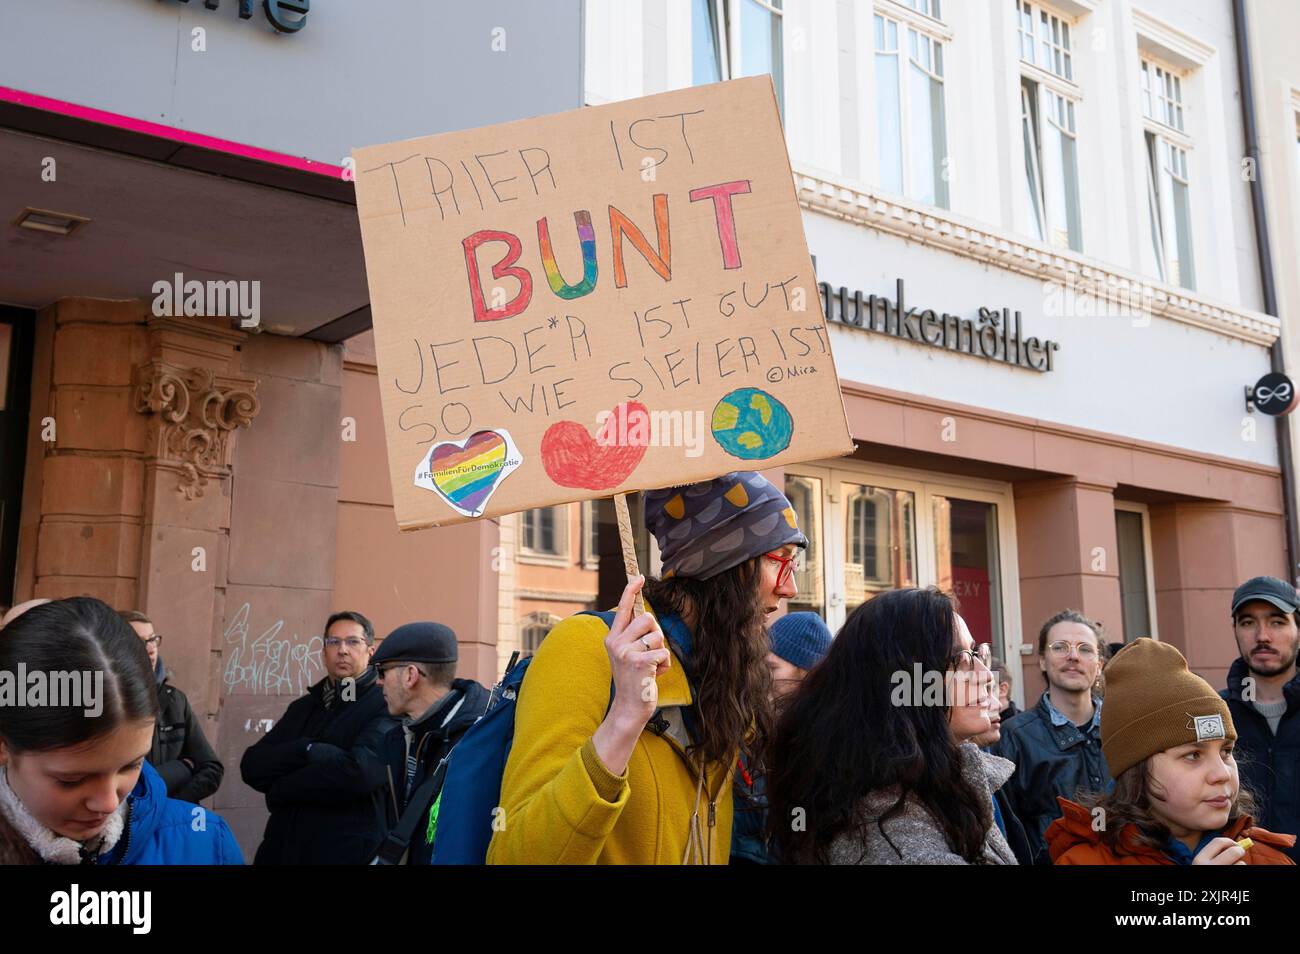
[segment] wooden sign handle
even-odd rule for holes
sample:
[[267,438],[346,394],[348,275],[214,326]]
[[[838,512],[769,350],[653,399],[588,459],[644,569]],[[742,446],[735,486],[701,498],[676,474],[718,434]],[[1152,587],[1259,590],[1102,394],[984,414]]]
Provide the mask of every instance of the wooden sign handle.
[[[640,574],[628,507],[626,494],[620,493],[613,496],[618,525],[620,541],[625,570],[629,581]],[[639,594],[633,605],[633,618],[640,617],[645,611],[643,599]]]

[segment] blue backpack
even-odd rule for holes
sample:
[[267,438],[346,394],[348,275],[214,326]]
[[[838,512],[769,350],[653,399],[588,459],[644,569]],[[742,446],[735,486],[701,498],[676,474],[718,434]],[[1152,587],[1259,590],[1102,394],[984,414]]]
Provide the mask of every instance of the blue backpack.
[[[500,682],[493,688],[485,712],[467,731],[447,757],[442,790],[434,804],[436,826],[431,863],[435,865],[484,865],[500,800],[503,774],[512,745],[518,696],[532,656],[519,661],[517,651],[512,657]],[[592,615],[601,618],[609,628],[615,617],[615,611],[585,611],[577,615]],[[609,701],[612,706],[615,687],[611,684]]]

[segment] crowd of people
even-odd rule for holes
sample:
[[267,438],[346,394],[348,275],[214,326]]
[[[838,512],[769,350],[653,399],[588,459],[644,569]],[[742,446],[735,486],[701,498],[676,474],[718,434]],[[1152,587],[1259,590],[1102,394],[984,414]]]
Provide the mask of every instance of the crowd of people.
[[[1101,624],[1067,608],[1042,622],[1036,659],[1047,689],[1023,712],[1012,701],[1014,672],[973,639],[955,598],[933,587],[883,591],[856,609],[834,637],[817,613],[776,614],[796,593],[795,570],[807,540],[785,495],[757,472],[735,472],[706,482],[645,493],[645,521],[663,556],[660,576],[630,580],[615,611],[579,613],[557,624],[530,658],[515,662],[495,690],[457,676],[458,636],[439,622],[407,622],[380,641],[361,612],[336,612],[324,623],[324,675],[241,757],[241,779],[264,796],[270,813],[254,864],[1295,864],[1300,815],[1300,679],[1297,675],[1300,594],[1286,581],[1260,576],[1239,586],[1224,617],[1238,654],[1221,692],[1194,673],[1174,645],[1142,637],[1111,651]],[[221,785],[224,770],[183,692],[171,683],[152,622],[144,614],[79,597],[14,607],[0,627],[0,672],[91,671],[104,674],[103,706],[96,714],[68,705],[0,705],[0,863],[240,864],[244,862],[226,822],[198,804]]]

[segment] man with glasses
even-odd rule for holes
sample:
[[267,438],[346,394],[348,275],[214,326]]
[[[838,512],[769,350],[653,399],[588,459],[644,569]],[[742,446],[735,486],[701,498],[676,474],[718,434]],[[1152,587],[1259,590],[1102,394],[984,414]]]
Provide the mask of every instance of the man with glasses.
[[457,678],[458,641],[453,629],[435,622],[420,621],[399,626],[382,643],[373,658],[389,713],[400,722],[385,738],[383,755],[388,773],[390,824],[392,828],[380,852],[387,863],[430,864],[437,812],[430,816],[442,783],[433,777],[439,764],[486,708],[490,691],[474,680]]
[[1106,652],[1100,624],[1073,610],[1065,610],[1048,619],[1040,630],[1038,642],[1039,665],[1049,685],[1036,706],[1001,724],[1001,738],[991,751],[1016,763],[1016,771],[1003,788],[1013,811],[1024,825],[1036,864],[1051,864],[1043,834],[1050,823],[1060,816],[1057,795],[1076,801],[1081,794],[1108,789],[1112,783],[1101,748],[1100,721],[1102,701],[1096,690]]
[[185,694],[169,682],[170,676],[161,659],[160,649],[163,637],[157,633],[150,618],[140,611],[119,611],[119,616],[130,625],[144,643],[157,684],[160,712],[156,723],[148,760],[165,782],[168,797],[196,803],[216,792],[224,776],[224,766],[208,742]]
[[254,864],[368,864],[386,830],[385,795],[387,776],[380,753],[384,736],[397,724],[389,716],[371,659],[374,649],[374,629],[368,618],[357,612],[339,612],[328,618],[323,639],[325,677],[292,703],[271,731],[246,751],[240,764],[244,783],[265,794],[270,816]]

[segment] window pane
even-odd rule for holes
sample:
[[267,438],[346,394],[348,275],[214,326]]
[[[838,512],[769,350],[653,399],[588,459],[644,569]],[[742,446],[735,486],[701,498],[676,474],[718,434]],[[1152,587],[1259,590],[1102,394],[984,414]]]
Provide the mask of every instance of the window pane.
[[1038,169],[1038,149],[1035,118],[1032,107],[1035,86],[1027,81],[1022,81],[1021,96],[1022,120],[1022,132],[1026,187],[1030,212],[1030,223],[1033,236],[1040,241],[1044,239],[1043,224],[1043,211],[1041,201],[1041,187]]
[[948,203],[947,184],[943,177],[943,160],[946,150],[943,127],[943,85],[913,64],[909,64],[910,176],[909,196],[920,201],[945,207]]
[[539,549],[548,553],[554,553],[556,541],[555,512],[553,508],[545,508],[539,512],[538,526],[540,531],[539,538]]
[[937,496],[933,500],[937,586],[953,593],[960,602],[959,611],[977,644],[990,643],[995,659],[1002,656],[1002,614],[997,531],[997,508],[994,504]]
[[903,176],[901,110],[898,74],[898,54],[878,54],[876,56],[877,124],[877,137],[880,186],[886,190],[901,194],[903,190]]
[[781,18],[751,0],[741,0],[740,75],[749,76],[771,74],[779,103],[783,101],[782,87]]
[[[1050,225],[1049,242],[1056,246],[1081,250],[1076,146],[1073,138],[1062,131],[1057,122],[1047,120],[1040,125],[1043,139],[1042,156],[1042,173],[1048,221]],[[1049,116],[1059,116],[1063,113],[1064,99],[1044,89],[1045,111]]]
[[1157,264],[1157,274],[1162,280],[1166,280],[1166,263],[1163,248],[1163,237],[1160,199],[1157,187],[1159,179],[1155,137],[1150,133],[1145,133],[1146,147],[1146,165],[1149,218],[1154,257]]
[[1173,219],[1176,231],[1176,248],[1178,257],[1176,265],[1177,281],[1184,288],[1195,289],[1194,264],[1193,260],[1188,185],[1184,182],[1173,180],[1172,185],[1172,193],[1174,214]]
[[700,84],[718,82],[721,78],[721,73],[717,31],[715,21],[713,0],[693,0],[692,9],[692,49],[693,83]]
[[841,485],[841,499],[845,501],[845,613],[850,613],[873,595],[884,590],[916,585],[915,555],[915,500],[911,492],[846,483]]
[[785,493],[796,513],[798,524],[808,538],[809,544],[804,556],[804,567],[796,572],[795,580],[798,592],[796,597],[788,601],[790,611],[812,611],[826,618],[825,586],[825,544],[822,513],[822,482],[819,478],[787,475],[785,479]]
[[1151,634],[1149,596],[1147,588],[1147,573],[1143,535],[1143,515],[1138,512],[1117,510],[1115,514],[1117,539],[1119,580],[1121,589],[1123,634],[1124,643]]

